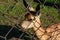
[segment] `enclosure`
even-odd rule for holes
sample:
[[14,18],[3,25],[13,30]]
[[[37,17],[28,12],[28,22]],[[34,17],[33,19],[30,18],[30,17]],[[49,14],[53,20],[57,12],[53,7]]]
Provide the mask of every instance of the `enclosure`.
[[[28,29],[28,30],[26,30],[25,31],[20,28],[19,28],[21,23],[25,20],[25,15],[27,12],[26,8],[24,7],[23,0],[0,0],[0,40],[39,40],[35,34],[35,32],[33,31],[33,29]],[[42,24],[41,26],[43,26],[43,28],[46,28],[47,26],[52,25],[52,24],[59,23],[60,22],[60,0],[39,0],[37,1],[37,0],[26,0],[26,1],[28,4],[31,5],[32,7],[36,8],[37,4],[40,3],[40,12],[42,14],[40,20],[41,20]],[[60,29],[59,29],[60,30]],[[59,32],[60,32],[60,31]],[[60,33],[59,34],[60,34]]]

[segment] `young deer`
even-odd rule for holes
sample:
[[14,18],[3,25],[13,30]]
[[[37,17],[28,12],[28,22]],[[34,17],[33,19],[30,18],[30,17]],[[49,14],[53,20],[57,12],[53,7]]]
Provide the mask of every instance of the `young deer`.
[[22,23],[21,25],[23,29],[26,29],[33,28],[33,30],[34,30],[37,37],[41,40],[60,40],[60,23],[55,24],[48,26],[45,30],[42,26],[41,28],[41,23],[40,18],[41,14],[39,10],[40,10],[40,4],[37,5],[36,10],[32,7],[28,6],[28,5],[25,0],[23,0],[23,2],[25,6],[29,12],[26,14],[26,18]]

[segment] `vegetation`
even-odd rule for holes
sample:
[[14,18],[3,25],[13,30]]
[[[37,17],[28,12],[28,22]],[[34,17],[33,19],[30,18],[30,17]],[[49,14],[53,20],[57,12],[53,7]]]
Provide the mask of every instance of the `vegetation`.
[[[24,20],[25,16],[24,18],[25,15],[23,14],[26,14],[26,9],[23,4],[23,1],[21,0],[15,1],[17,0],[0,0],[0,25],[14,25],[15,24],[20,23]],[[59,8],[57,9],[52,6],[49,6],[41,5],[41,11],[40,9],[42,16],[41,14],[41,18],[40,18],[42,22],[42,26],[44,27],[48,27],[47,26],[52,24],[55,23],[60,22],[60,9]],[[3,27],[1,26],[0,31],[1,29],[0,35],[3,35],[4,34],[5,36],[4,31],[6,29],[8,30],[5,32],[9,31],[9,30],[10,26],[9,27],[9,28],[4,28],[7,26]],[[57,2],[55,3],[59,5],[60,5],[60,0],[54,1],[56,0],[46,0],[46,2],[51,3]],[[35,8],[37,5],[37,3],[33,2],[30,4],[31,0],[26,0],[29,4]],[[29,30],[30,32],[31,34],[31,30]],[[43,0],[43,1],[44,1],[45,0]],[[21,17],[21,15],[22,15],[22,16]],[[18,21],[17,22],[17,20],[18,20]],[[18,31],[17,32],[18,34]]]
[[[16,21],[16,19],[21,18],[20,19],[19,20],[20,23],[24,18],[23,16],[25,16],[22,14],[25,14],[26,10],[23,4],[22,0],[19,0],[19,2],[17,2],[14,0],[8,0],[10,1],[5,0],[1,0],[0,3],[1,1],[0,6],[0,24],[12,25],[13,23],[8,20],[9,16],[10,17],[12,21]],[[59,10],[53,7],[47,6],[43,6],[43,9],[41,4],[41,11],[42,17],[41,15],[42,26],[47,26],[51,24],[52,22],[55,23],[59,22],[60,21],[60,17],[59,14],[60,16]],[[34,7],[36,7],[37,3],[33,2],[32,5]],[[31,2],[31,0],[27,1],[29,0],[25,0],[29,3]],[[46,2],[50,2],[53,3],[54,0],[52,1],[53,0],[49,1]],[[4,15],[3,17],[3,12],[7,17],[8,17],[7,19]],[[20,18],[20,15],[23,15],[22,17]],[[59,1],[56,3],[60,3],[60,1]],[[31,4],[30,3],[30,5],[31,5]]]

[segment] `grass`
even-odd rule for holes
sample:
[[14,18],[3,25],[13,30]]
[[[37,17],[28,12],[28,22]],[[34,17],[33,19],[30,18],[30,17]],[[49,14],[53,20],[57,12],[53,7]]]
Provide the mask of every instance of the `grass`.
[[[26,10],[22,2],[22,0],[19,1],[18,3],[16,3],[15,5],[13,5],[14,3],[11,2],[11,0],[10,0],[10,2],[8,2],[7,4],[10,4],[9,6],[6,5],[3,5],[3,3],[2,4],[0,4],[0,11],[2,11],[0,13],[1,16],[0,16],[0,24],[2,19],[2,22],[5,24],[5,22],[7,22],[8,21],[9,22],[9,20],[5,18],[4,16],[2,16],[2,12],[4,12],[5,10],[3,10],[8,8],[7,14],[6,15],[8,15],[8,17],[15,17],[18,18],[21,14],[24,14],[24,12],[26,12]],[[42,26],[46,27],[46,26],[50,25],[53,22],[53,23],[60,22],[60,16],[59,17],[60,13],[58,13],[58,9],[54,8],[55,7],[43,6],[43,8],[41,8],[41,14],[43,15],[41,16]],[[32,3],[32,5],[33,7],[36,7],[37,3],[34,2],[34,3]],[[14,7],[11,9],[9,6],[13,5]],[[30,3],[30,1],[28,3]],[[7,8],[6,7],[7,6]],[[8,20],[6,21],[6,20]],[[28,0],[27,0],[28,1]],[[8,7],[9,7],[9,8]],[[21,18],[22,19],[22,18]],[[7,25],[8,25],[8,24]]]
[[41,14],[42,14],[41,18],[42,22],[42,26],[46,27],[47,26],[53,23],[55,23],[60,22],[60,17],[59,19],[60,15],[59,17],[60,13],[58,13],[58,9],[54,8],[55,7],[44,6],[41,10]]
[[[22,0],[18,0],[20,1],[16,3],[14,0],[8,0],[10,1],[5,0],[1,0],[3,1],[0,1],[1,2],[0,5],[0,25],[13,25],[15,24],[11,22],[4,16],[3,15],[4,12],[7,16],[9,18],[14,22],[17,23],[17,18],[20,18],[18,21],[18,23],[22,22],[24,18],[24,16],[23,14],[25,14],[26,10],[23,4]],[[60,22],[60,14],[59,10],[53,7],[49,6],[43,6],[43,8],[41,4],[41,15],[42,13],[40,20],[41,18],[42,24],[43,27],[47,27],[47,26],[52,24],[55,23]],[[37,5],[37,3],[34,2],[30,5],[33,6],[35,9]],[[32,30],[28,30],[30,31],[28,32],[32,34],[34,32]],[[28,1],[29,0],[27,0],[28,2],[29,3],[32,1],[30,0]],[[5,26],[4,28],[1,29],[5,30]],[[20,17],[20,15],[23,15],[23,16]],[[7,8],[7,12],[6,10]],[[6,5],[6,3],[7,3],[7,4]],[[15,5],[14,6],[14,4],[15,4]],[[31,31],[32,31],[32,32],[31,33]]]

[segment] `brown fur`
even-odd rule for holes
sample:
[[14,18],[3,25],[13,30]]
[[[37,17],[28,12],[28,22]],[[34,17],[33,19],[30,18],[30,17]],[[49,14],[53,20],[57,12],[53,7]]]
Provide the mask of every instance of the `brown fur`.
[[[41,26],[41,22],[38,16],[31,16],[29,15],[29,18],[27,18],[28,19],[27,21],[22,21],[25,22],[25,25],[23,25],[23,23],[22,23],[22,26],[24,29],[28,29],[28,27],[31,28],[32,27],[35,32],[36,35],[40,40],[60,40],[60,23],[57,23],[57,24],[53,24],[49,26],[45,30],[43,27],[40,27]],[[32,21],[28,21],[29,19],[32,19]],[[35,20],[33,20],[34,18],[35,17]],[[27,26],[28,24],[29,26]],[[49,38],[52,37],[52,38]],[[56,36],[58,36],[56,37]],[[33,18],[33,19],[32,18]],[[26,26],[25,26],[26,25]],[[25,27],[26,27],[26,28]],[[54,38],[54,39],[53,39]]]
[[[43,27],[39,27],[41,26],[40,16],[42,16],[38,13],[40,12],[37,13],[37,11],[41,10],[40,9],[40,5],[39,3],[37,7],[36,10],[37,8],[36,13],[34,11],[35,9],[31,10],[30,6],[28,9],[29,9],[30,14],[29,12],[29,15],[27,15],[26,20],[23,21],[21,25],[22,25],[22,28],[26,29],[33,28],[33,30],[34,30],[37,37],[41,40],[60,40],[60,23],[54,24],[53,24],[49,26],[45,29]],[[30,12],[31,11],[33,11],[35,13]],[[33,13],[37,14],[39,15],[34,15],[35,14]],[[24,0],[25,3],[27,1]],[[26,3],[26,4],[27,4],[28,3]]]

